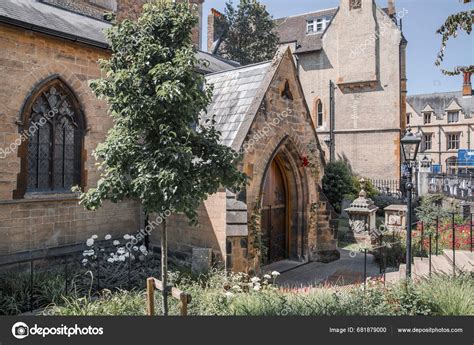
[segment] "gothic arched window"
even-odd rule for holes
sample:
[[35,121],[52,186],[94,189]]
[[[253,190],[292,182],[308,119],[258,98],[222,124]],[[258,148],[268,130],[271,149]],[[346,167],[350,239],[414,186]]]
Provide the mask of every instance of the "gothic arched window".
[[315,100],[314,106],[313,110],[314,109],[316,120],[316,127],[322,127],[324,123],[323,108],[323,104],[322,102],[319,98]]
[[26,140],[26,157],[22,157],[24,181],[19,189],[23,192],[68,192],[73,186],[81,184],[82,166],[82,146],[84,130],[84,121],[76,99],[68,87],[60,80],[56,78],[46,83],[35,92],[25,107],[23,136]]

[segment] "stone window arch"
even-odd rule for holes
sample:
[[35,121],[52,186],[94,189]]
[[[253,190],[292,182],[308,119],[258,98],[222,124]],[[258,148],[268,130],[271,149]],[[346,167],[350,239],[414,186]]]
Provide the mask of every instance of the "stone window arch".
[[316,127],[322,127],[324,123],[323,104],[321,99],[320,98],[316,98],[314,104],[314,111],[316,123]]
[[19,155],[21,159],[21,170],[18,180],[18,187],[14,194],[14,198],[21,198],[27,193],[65,193],[70,192],[73,186],[83,186],[83,145],[85,128],[84,117],[78,101],[71,89],[58,77],[51,77],[39,84],[27,99],[22,112],[22,128],[20,129],[22,144],[19,150]]

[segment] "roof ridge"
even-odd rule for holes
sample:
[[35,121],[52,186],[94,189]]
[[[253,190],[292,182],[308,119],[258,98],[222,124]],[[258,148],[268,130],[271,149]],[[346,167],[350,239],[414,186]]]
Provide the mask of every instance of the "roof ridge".
[[289,18],[291,18],[298,17],[321,12],[325,12],[333,10],[336,10],[340,7],[333,7],[331,8],[324,9],[313,11],[307,12],[299,14],[282,17],[274,19],[275,21],[282,20]]
[[231,72],[257,66],[272,62],[272,60],[267,60],[261,62],[237,67],[222,71],[215,72],[211,73],[205,75],[205,77],[211,76],[219,74]]
[[446,92],[441,92],[423,93],[419,94],[407,95],[407,97],[425,96],[432,95],[450,94],[456,94],[458,95],[463,93],[460,91],[444,91]]

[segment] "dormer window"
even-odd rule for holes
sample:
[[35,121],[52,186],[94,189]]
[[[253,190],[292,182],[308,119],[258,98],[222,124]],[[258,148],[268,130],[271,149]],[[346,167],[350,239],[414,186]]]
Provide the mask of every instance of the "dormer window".
[[426,124],[430,124],[431,122],[432,113],[430,112],[427,112],[423,113],[423,123]]
[[449,111],[448,114],[448,123],[455,123],[459,121],[459,111]]
[[311,19],[307,20],[307,33],[320,33],[324,32],[330,21],[330,18],[325,17],[321,17],[319,18]]

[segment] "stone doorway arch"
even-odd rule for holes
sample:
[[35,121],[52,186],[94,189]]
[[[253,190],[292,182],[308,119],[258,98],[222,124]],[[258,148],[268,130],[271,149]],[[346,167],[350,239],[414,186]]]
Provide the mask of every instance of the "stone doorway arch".
[[263,248],[262,255],[262,262],[266,264],[285,259],[304,261],[308,261],[308,222],[309,206],[308,177],[305,170],[302,166],[300,155],[295,144],[287,137],[280,144],[273,154],[267,164],[261,184],[261,232]]

